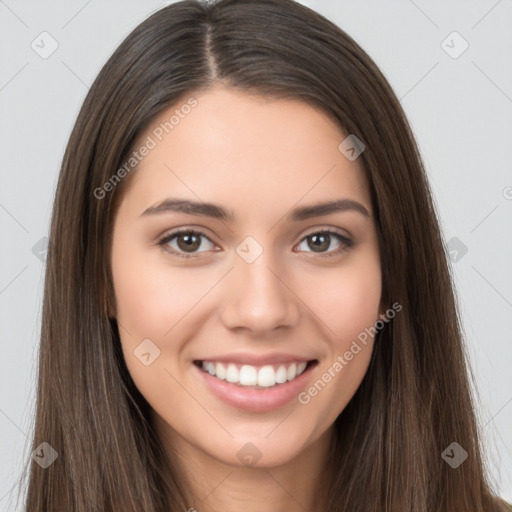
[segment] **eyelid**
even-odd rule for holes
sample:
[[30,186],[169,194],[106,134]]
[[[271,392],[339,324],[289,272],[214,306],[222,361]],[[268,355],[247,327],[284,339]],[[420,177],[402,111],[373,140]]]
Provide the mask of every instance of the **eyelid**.
[[[303,236],[296,245],[298,245],[310,236],[314,234],[327,234],[336,238],[340,244],[339,248],[325,252],[316,253],[313,251],[293,251],[296,252],[305,253],[309,255],[313,254],[316,258],[325,258],[334,257],[343,254],[354,246],[354,242],[352,238],[340,232],[339,228],[334,228],[326,226],[324,227],[317,227]],[[310,255],[305,257],[311,257]]]
[[[200,257],[201,252],[209,252],[207,251],[202,251],[195,253],[178,252],[167,247],[167,244],[177,236],[183,233],[192,233],[205,238],[212,244],[219,245],[205,232],[204,228],[198,228],[186,226],[178,228],[165,233],[158,238],[156,244],[169,253],[183,259],[190,259]],[[339,228],[335,228],[328,226],[317,226],[312,228],[300,238],[294,247],[301,243],[309,236],[315,234],[324,233],[337,237],[339,242],[345,246],[332,251],[321,253],[316,253],[313,251],[293,251],[311,253],[319,257],[328,257],[340,254],[353,246],[353,241],[350,235],[343,234]]]
[[184,252],[182,253],[168,247],[167,248],[167,244],[172,240],[179,235],[183,233],[192,233],[204,238],[214,245],[219,245],[208,235],[207,235],[203,228],[185,227],[180,227],[165,233],[163,235],[159,236],[155,244],[160,247],[167,252],[178,257],[185,259],[196,258],[202,251],[196,254],[194,253],[190,253],[188,254]]
[[208,229],[201,226],[188,225],[186,226],[178,227],[167,230],[162,234],[157,237],[157,242],[158,242],[166,238],[172,238],[172,237],[182,233],[191,233],[199,234],[203,236],[213,243],[217,243],[214,240],[214,235],[212,235]]
[[321,232],[327,232],[333,234],[337,234],[347,239],[351,240],[352,236],[345,230],[326,225],[319,225],[321,226],[316,226],[307,230],[307,232],[302,237],[299,241],[302,241],[305,237]]

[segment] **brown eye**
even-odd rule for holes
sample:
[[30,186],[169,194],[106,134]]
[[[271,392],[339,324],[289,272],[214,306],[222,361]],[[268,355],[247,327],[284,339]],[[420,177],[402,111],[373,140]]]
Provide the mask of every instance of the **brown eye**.
[[[191,230],[181,230],[165,236],[158,242],[158,245],[163,247],[163,249],[175,256],[187,258],[188,257],[195,257],[195,253],[201,253],[210,250],[214,247],[214,243],[202,232]],[[198,250],[199,248],[203,248],[203,250]]]
[[197,250],[201,244],[201,237],[196,234],[192,232],[190,233],[184,233],[176,235],[177,243],[179,249],[185,251],[185,252]]
[[[304,238],[299,245],[299,248],[302,244],[304,252],[312,252],[320,255],[331,256],[343,252],[352,246],[352,241],[338,232],[329,230],[325,230],[316,232],[309,235]],[[333,248],[334,244],[334,250],[328,250]],[[303,247],[305,243],[306,248]]]
[[322,252],[328,249],[330,245],[331,241],[331,236],[327,234],[321,233],[319,234],[314,234],[307,237],[308,245],[315,252]]

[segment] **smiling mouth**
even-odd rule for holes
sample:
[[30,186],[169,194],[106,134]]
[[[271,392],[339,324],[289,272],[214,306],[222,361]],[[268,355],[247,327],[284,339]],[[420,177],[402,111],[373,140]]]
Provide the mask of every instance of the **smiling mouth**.
[[218,379],[231,383],[244,388],[255,389],[266,389],[278,386],[294,380],[311,367],[317,364],[317,360],[294,362],[280,364],[256,366],[244,364],[226,363],[211,361],[201,361],[197,360],[193,363],[203,371]]

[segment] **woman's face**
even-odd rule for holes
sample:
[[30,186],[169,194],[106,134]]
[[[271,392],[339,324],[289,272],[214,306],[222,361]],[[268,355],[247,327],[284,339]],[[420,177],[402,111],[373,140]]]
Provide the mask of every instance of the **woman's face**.
[[[374,340],[367,330],[380,318],[381,276],[378,242],[369,193],[360,158],[349,159],[337,148],[346,137],[325,114],[300,101],[271,101],[223,88],[214,88],[163,112],[138,140],[140,162],[115,215],[111,260],[116,310],[125,362],[136,385],[151,406],[158,431],[171,443],[230,465],[248,464],[269,467],[288,462],[330,434],[333,423],[360,385],[370,360]],[[340,200],[339,208],[318,207],[322,204]]]

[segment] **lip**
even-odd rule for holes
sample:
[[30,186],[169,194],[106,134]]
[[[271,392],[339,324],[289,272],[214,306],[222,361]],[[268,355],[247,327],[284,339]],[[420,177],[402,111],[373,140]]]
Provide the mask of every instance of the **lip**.
[[[218,398],[227,404],[237,408],[252,412],[263,412],[275,410],[289,402],[298,396],[301,391],[305,388],[311,377],[312,371],[318,364],[317,360],[298,358],[294,356],[290,359],[285,360],[278,362],[295,361],[308,361],[309,363],[303,373],[291,381],[281,384],[269,389],[260,389],[248,388],[219,379],[200,369],[196,364],[192,364],[192,366],[211,392]],[[219,358],[212,358],[207,360],[222,362],[235,362],[225,355],[222,360]],[[269,362],[268,358],[263,362]],[[243,361],[249,364],[245,358]]]
[[204,361],[217,362],[228,364],[232,363],[241,365],[245,364],[253,366],[260,366],[278,364],[283,364],[297,362],[304,362],[313,361],[314,357],[307,358],[288,353],[258,354],[245,353],[241,352],[239,353],[225,354],[217,356],[205,357],[196,360]]

